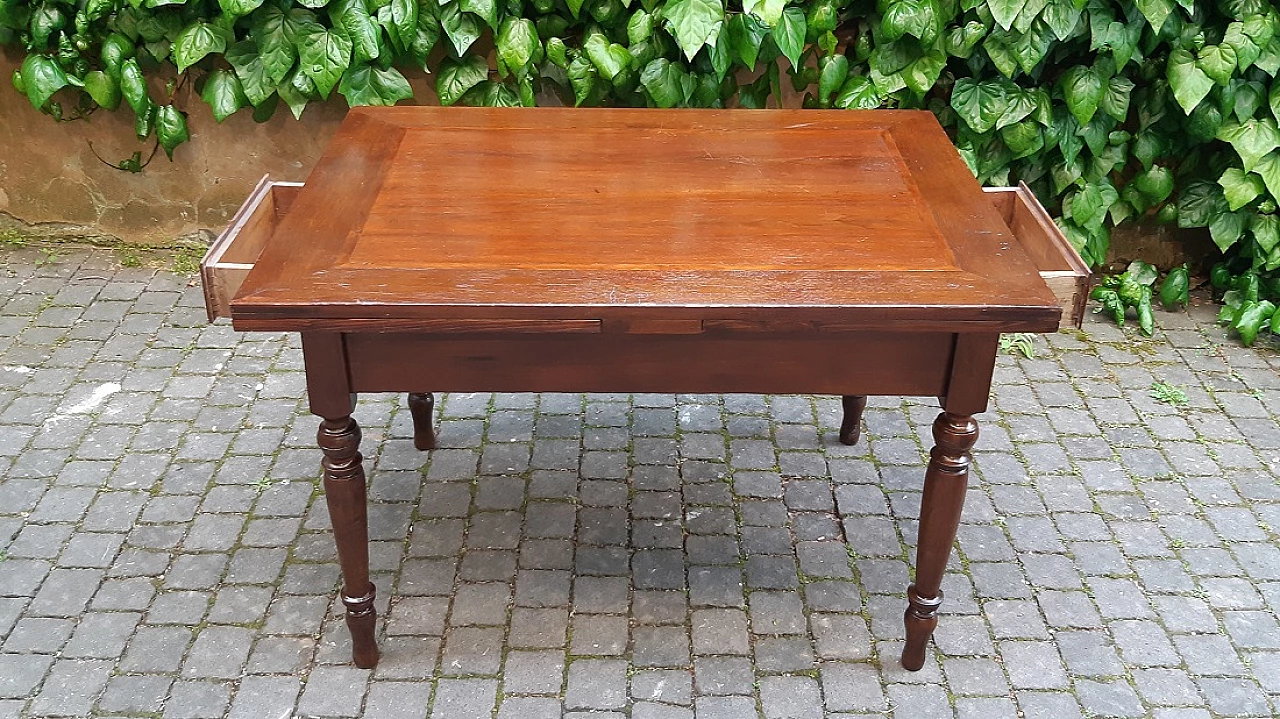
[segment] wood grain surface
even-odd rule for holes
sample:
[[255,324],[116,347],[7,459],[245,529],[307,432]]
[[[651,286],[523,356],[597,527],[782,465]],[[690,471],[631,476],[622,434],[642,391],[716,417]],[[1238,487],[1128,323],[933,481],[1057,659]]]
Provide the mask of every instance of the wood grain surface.
[[438,108],[355,108],[267,245],[231,306],[237,328],[261,330],[354,330],[353,322],[382,322],[385,329],[412,330],[419,320],[596,320],[639,327],[707,320],[750,323],[841,323],[849,327],[966,327],[975,331],[1050,331],[1061,312],[1031,263],[929,112],[901,111],[694,111]]

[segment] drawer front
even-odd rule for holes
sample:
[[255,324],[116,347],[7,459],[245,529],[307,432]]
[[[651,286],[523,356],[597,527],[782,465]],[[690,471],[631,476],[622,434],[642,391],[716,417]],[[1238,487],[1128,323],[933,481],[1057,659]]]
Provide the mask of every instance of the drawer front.
[[247,276],[283,216],[301,188],[303,183],[275,182],[264,176],[250,196],[237,212],[231,222],[210,247],[201,262],[201,275],[206,307],[210,323],[220,317],[230,317],[230,302]]
[[1086,307],[1091,277],[1091,271],[1024,182],[1015,187],[984,188],[991,201],[1040,272],[1042,278],[1061,303],[1063,311],[1060,327],[1080,328]]

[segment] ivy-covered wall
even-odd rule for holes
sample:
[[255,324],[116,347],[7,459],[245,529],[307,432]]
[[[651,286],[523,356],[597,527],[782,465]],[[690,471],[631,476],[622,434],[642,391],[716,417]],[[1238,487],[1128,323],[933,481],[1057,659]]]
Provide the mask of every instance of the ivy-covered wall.
[[788,95],[810,108],[928,108],[937,114],[979,179],[991,185],[1027,181],[1060,216],[1065,232],[1090,261],[1103,260],[1111,226],[1140,218],[1209,229],[1217,246],[1264,273],[1280,267],[1280,227],[1275,198],[1280,196],[1280,82],[1280,16],[1267,0],[805,0],[153,0],[0,0],[0,42],[27,52],[13,83],[32,105],[62,121],[116,109],[130,119],[137,134],[183,162],[191,115],[270,117],[273,113],[303,115],[316,100],[341,95],[350,104],[392,104],[418,95],[402,70],[428,70],[440,103],[526,105],[549,101],[584,105],[765,107]]

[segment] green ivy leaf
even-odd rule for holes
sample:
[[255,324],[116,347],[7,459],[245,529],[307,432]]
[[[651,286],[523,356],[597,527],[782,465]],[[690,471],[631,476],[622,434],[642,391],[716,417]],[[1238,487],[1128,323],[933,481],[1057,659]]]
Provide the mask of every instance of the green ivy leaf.
[[201,94],[202,99],[210,106],[215,120],[220,123],[246,105],[250,104],[236,75],[221,69],[213,71],[206,79]]
[[274,91],[274,85],[268,76],[261,56],[254,42],[247,39],[234,45],[223,55],[234,69],[241,82],[242,89],[250,103],[256,106],[267,100]]
[[1266,101],[1265,94],[1265,87],[1259,82],[1234,79],[1228,86],[1226,95],[1233,98],[1233,112],[1238,120],[1243,121],[1253,117]]
[[1162,28],[1169,15],[1173,12],[1174,6],[1173,0],[1137,0],[1137,7],[1150,24],[1153,30],[1158,33]]
[[1060,83],[1067,107],[1081,126],[1088,125],[1099,107],[1104,94],[1103,79],[1094,67],[1076,65],[1063,74]]
[[934,48],[902,71],[902,78],[908,88],[921,97],[934,86],[946,65],[947,57],[945,52],[940,48]]
[[84,88],[97,105],[108,110],[115,110],[121,102],[122,95],[118,81],[105,72],[101,71],[91,71],[84,76]]
[[1191,114],[1187,119],[1186,128],[1191,138],[1200,142],[1206,142],[1215,138],[1223,124],[1224,118],[1222,113],[1214,103],[1201,103]]
[[1028,0],[988,0],[987,5],[996,23],[1007,32],[1012,28],[1015,20],[1026,4]]
[[31,54],[26,57],[20,70],[27,96],[31,104],[38,109],[44,106],[51,96],[60,89],[70,84],[69,79],[56,61],[49,57],[37,54]]
[[1037,99],[1035,94],[1023,89],[1012,83],[1002,83],[1008,102],[1005,109],[996,122],[995,127],[999,129],[1021,121],[1037,110]]
[[419,9],[417,0],[391,0],[389,7],[391,12],[391,24],[401,39],[402,43],[407,46],[411,46],[418,29],[418,21]]
[[694,81],[682,67],[663,58],[657,58],[646,65],[641,74],[640,81],[655,105],[661,108],[670,108],[686,103],[694,89]]
[[508,17],[503,23],[501,31],[498,36],[497,47],[498,54],[505,66],[517,75],[524,75],[531,65],[541,59],[542,47],[533,22],[525,18]]
[[[340,28],[335,28],[328,30],[313,30],[305,36],[304,42],[300,47],[300,65],[304,73],[313,80],[322,98],[327,99],[350,63],[352,57],[353,43]],[[241,74],[241,81],[246,78]]]
[[805,40],[807,27],[804,13],[799,8],[791,7],[784,11],[779,21],[772,31],[772,37],[779,50],[790,62],[793,68],[798,68],[800,64],[800,57]]
[[1032,74],[1052,46],[1054,41],[1052,33],[1044,23],[1038,22],[1027,32],[1022,34],[1016,38],[1010,47],[1011,52],[1016,59],[1019,67],[1027,74]]
[[57,4],[50,2],[39,3],[30,16],[29,24],[32,49],[44,48],[48,46],[50,37],[67,26],[67,15]]
[[775,27],[781,18],[786,4],[786,0],[743,0],[743,13],[747,15],[753,15],[764,23],[769,28]]
[[1259,161],[1254,169],[1262,178],[1266,187],[1272,198],[1280,198],[1280,153],[1273,152],[1265,156]]
[[1044,21],[1059,41],[1064,41],[1072,37],[1080,26],[1080,21],[1083,14],[1081,9],[1071,0],[1053,0],[1046,5],[1041,16]]
[[1229,48],[1235,53],[1236,63],[1241,70],[1247,69],[1257,60],[1261,53],[1261,49],[1253,39],[1245,33],[1243,22],[1231,22],[1227,28],[1221,45]]
[[719,107],[723,106],[720,96],[719,84],[724,80],[733,61],[733,56],[726,23],[721,23],[714,43],[708,46],[708,54],[714,73],[715,83],[708,83],[709,75],[699,76],[698,85],[695,95],[701,94],[706,97],[708,103],[700,103],[699,107],[712,106]]
[[500,82],[486,81],[477,85],[467,92],[462,99],[462,103],[467,105],[485,107],[519,107],[523,105],[521,99],[510,87]]
[[186,28],[173,40],[172,57],[179,73],[183,72],[189,67],[211,53],[223,53],[227,47],[226,36],[221,29],[204,22],[196,22]]
[[1196,65],[1210,78],[1219,85],[1227,85],[1237,67],[1237,56],[1235,50],[1225,44],[1215,46],[1206,46],[1199,51]]
[[579,55],[569,65],[567,72],[575,97],[575,104],[580,106],[592,98],[597,90],[598,72],[590,60],[583,55]]
[[1212,88],[1214,82],[1196,62],[1190,52],[1184,49],[1177,49],[1170,53],[1167,69],[1167,79],[1178,103],[1188,115],[1196,108]]
[[1264,253],[1270,254],[1280,243],[1280,217],[1274,214],[1257,214],[1252,216],[1250,223],[1250,229],[1255,240]]
[[380,31],[363,0],[332,0],[328,8],[330,17],[336,30],[339,27],[352,46],[355,62],[363,62],[379,58],[380,51],[379,40]]
[[338,86],[338,90],[346,99],[350,106],[391,106],[400,101],[412,98],[413,92],[408,82],[400,72],[393,68],[384,69],[368,64],[352,65],[344,74]]
[[1033,24],[1040,16],[1047,4],[1047,0],[1028,0],[1018,14],[1014,21],[1012,29],[1019,33],[1024,33],[1028,32]]
[[1038,152],[1044,147],[1044,135],[1040,125],[1033,120],[1025,120],[1000,129],[1000,138],[1013,153],[1015,159],[1020,159]]
[[300,68],[294,70],[277,89],[277,95],[286,102],[296,120],[300,118],[310,98],[318,94],[314,83]]
[[1084,228],[1088,229],[1100,227],[1105,217],[1105,209],[1102,192],[1097,184],[1087,184],[1071,196],[1069,207],[1070,212],[1069,216],[1075,223]]
[[556,66],[567,70],[568,64],[567,48],[562,39],[558,37],[552,37],[546,41],[546,55],[548,60]]
[[667,25],[678,45],[690,61],[704,45],[713,44],[724,19],[724,8],[721,0],[670,0],[663,10]]
[[472,55],[457,61],[446,59],[441,65],[436,83],[436,88],[441,104],[447,106],[455,104],[469,89],[488,79],[489,66],[485,59],[479,56]]
[[1243,123],[1230,123],[1223,125],[1217,134],[1217,138],[1230,143],[1242,159],[1243,169],[1250,172],[1263,156],[1280,147],[1280,130],[1275,119],[1269,118],[1263,119],[1252,119]]
[[1128,114],[1129,103],[1135,87],[1134,82],[1126,77],[1117,75],[1110,78],[1107,82],[1106,92],[1102,96],[1099,106],[1106,114],[1120,122],[1124,122]]
[[1244,232],[1247,213],[1241,212],[1222,212],[1210,219],[1209,226],[1210,234],[1215,244],[1224,253],[1241,238]]
[[1235,211],[1250,203],[1265,191],[1265,186],[1260,176],[1253,173],[1247,173],[1240,169],[1232,167],[1227,169],[1218,180],[1218,184],[1222,187],[1230,210]]
[[[634,45],[646,40],[651,36],[654,24],[654,16],[642,9],[635,12],[628,20],[627,25],[628,44]],[[743,16],[739,15],[736,17],[740,18]]]
[[1220,186],[1215,182],[1204,180],[1193,180],[1181,191],[1178,201],[1178,226],[1182,228],[1206,227],[1215,216],[1228,212],[1228,206]]
[[1245,17],[1243,21],[1243,31],[1254,43],[1259,48],[1266,48],[1275,36],[1276,26],[1272,16],[1268,14],[1256,13]]
[[986,26],[979,22],[971,21],[962,26],[950,28],[944,40],[944,44],[947,54],[964,59],[968,58],[977,44],[986,34]]
[[918,38],[927,45],[932,44],[938,33],[938,20],[935,6],[931,0],[893,0],[888,6],[881,21],[881,34],[890,41],[896,40],[906,34]]
[[498,30],[498,15],[497,4],[495,0],[460,0],[460,9],[466,12],[470,12],[481,18],[493,30]]
[[728,30],[730,47],[735,57],[742,62],[745,67],[754,71],[762,43],[769,31],[769,26],[754,15],[742,14],[735,14],[728,20]]
[[602,33],[593,33],[587,39],[583,46],[588,58],[596,68],[600,75],[611,82],[616,82],[620,75],[626,72],[630,64],[631,56],[624,46],[614,43],[610,43]]
[[287,32],[288,16],[277,7],[269,6],[254,16],[249,35],[257,47],[267,79],[274,85],[281,84],[294,66],[297,56],[297,51]]
[[1147,200],[1147,206],[1153,206],[1162,202],[1170,196],[1174,187],[1173,173],[1166,167],[1156,165],[1138,174],[1129,183]]
[[1011,38],[1007,32],[997,28],[988,34],[983,42],[983,46],[989,58],[999,72],[1006,78],[1012,78],[1019,68],[1018,60],[1011,47]]
[[[145,79],[135,59],[130,57],[121,64],[120,73],[120,82],[122,95],[137,117],[147,114],[152,106],[148,94]],[[28,93],[32,92],[28,81]],[[25,70],[24,77],[28,77]]]
[[172,105],[165,105],[157,108],[155,120],[155,128],[160,145],[165,151],[168,158],[172,160],[174,148],[190,139],[185,115]]
[[1004,85],[993,81],[978,82],[968,78],[962,78],[955,83],[951,98],[951,105],[963,121],[975,132],[982,134],[990,132],[1009,107],[1010,101],[1008,90]]
[[830,105],[831,95],[839,90],[846,81],[849,71],[849,62],[846,56],[838,54],[820,58],[819,67],[818,100],[824,107]]
[[864,76],[851,76],[840,89],[833,104],[837,109],[874,109],[879,107],[882,101],[873,83]]
[[241,17],[250,14],[257,9],[263,4],[264,0],[218,0],[219,5],[225,14],[234,17]]
[[455,52],[459,56],[464,55],[466,51],[481,35],[481,27],[475,16],[461,11],[456,3],[450,2],[441,8],[441,25]]
[[408,43],[408,49],[416,65],[424,70],[428,69],[428,60],[430,54],[438,42],[442,31],[439,19],[425,11],[419,11],[415,31]]

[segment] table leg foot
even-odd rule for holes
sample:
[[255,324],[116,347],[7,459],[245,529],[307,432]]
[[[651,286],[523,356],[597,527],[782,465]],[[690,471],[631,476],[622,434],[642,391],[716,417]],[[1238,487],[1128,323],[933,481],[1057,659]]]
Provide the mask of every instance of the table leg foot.
[[375,638],[376,610],[373,605],[377,589],[370,583],[368,594],[357,597],[350,596],[343,590],[342,601],[345,608],[345,618],[352,640],[353,662],[358,668],[371,669],[377,665],[380,654]]
[[838,439],[845,445],[855,445],[860,437],[861,422],[867,401],[866,396],[842,396],[843,416]]
[[926,474],[921,508],[917,554],[916,582],[908,588],[908,607],[904,616],[907,637],[902,656],[902,667],[915,672],[923,666],[926,649],[937,623],[937,613],[942,601],[941,583],[956,535],[966,492],[970,459],[969,452],[978,438],[978,426],[971,416],[942,412],[934,423],[933,431],[935,442]]
[[433,393],[409,393],[408,398],[408,403],[414,427],[414,444],[417,449],[425,451],[436,449],[436,437],[433,425],[433,418],[435,402]]
[[376,611],[374,607],[375,589],[369,578],[368,531],[366,496],[366,480],[359,451],[360,431],[358,424],[350,416],[323,419],[317,434],[318,443],[323,453],[324,487],[343,577],[342,601],[346,610],[346,619],[352,639],[354,664],[362,668],[371,668],[377,664],[379,654],[375,638]]

